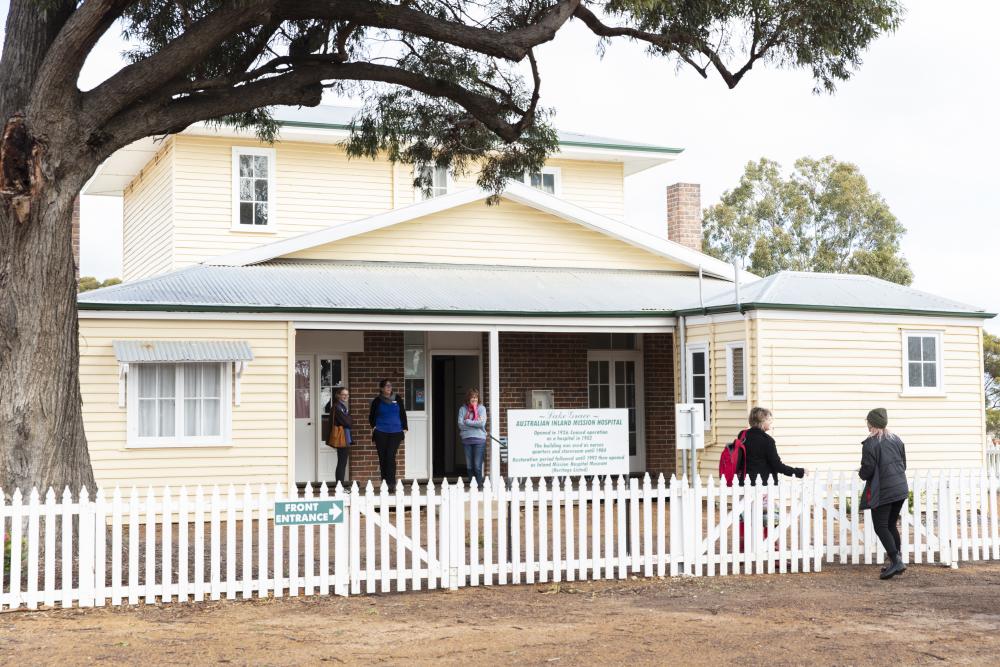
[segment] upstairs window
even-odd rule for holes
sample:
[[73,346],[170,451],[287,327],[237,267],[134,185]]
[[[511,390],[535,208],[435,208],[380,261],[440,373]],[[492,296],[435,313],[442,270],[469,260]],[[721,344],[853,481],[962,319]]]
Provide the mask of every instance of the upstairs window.
[[275,225],[274,216],[274,187],[275,153],[273,149],[251,148],[241,148],[233,147],[233,228],[242,231],[273,231]]
[[425,182],[430,181],[430,191],[428,194],[423,188],[417,187],[417,199],[426,199],[448,194],[449,178],[449,173],[447,167],[434,165],[423,165],[418,168],[421,177]]
[[944,394],[943,384],[941,332],[933,331],[903,331],[903,384],[904,394]]
[[744,341],[726,344],[727,364],[727,400],[746,400],[746,383],[747,373],[746,350]]
[[560,182],[560,171],[556,168],[546,167],[539,172],[525,172],[524,179],[525,184],[552,195],[558,195]]

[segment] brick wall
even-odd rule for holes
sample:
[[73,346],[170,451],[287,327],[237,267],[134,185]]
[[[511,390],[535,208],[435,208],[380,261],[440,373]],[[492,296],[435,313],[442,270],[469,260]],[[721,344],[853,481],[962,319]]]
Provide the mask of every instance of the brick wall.
[[668,477],[676,471],[675,418],[674,408],[675,402],[673,342],[672,334],[661,334],[645,334],[643,346],[645,420],[646,442],[647,446],[646,467],[652,477],[661,473]]
[[700,188],[699,184],[681,183],[668,186],[666,195],[667,201],[667,230],[669,240],[699,251],[702,249],[702,217],[700,197]]
[[[378,381],[383,378],[389,378],[400,392],[403,387],[403,333],[390,331],[365,331],[364,336],[364,353],[350,353],[348,357],[348,386],[351,392],[351,408],[354,428],[352,432],[353,441],[350,458],[350,479],[362,485],[371,480],[377,484],[380,479],[377,452],[371,438],[371,430],[368,423],[369,406],[378,389]],[[404,479],[405,443],[399,449],[397,457],[397,479]]]

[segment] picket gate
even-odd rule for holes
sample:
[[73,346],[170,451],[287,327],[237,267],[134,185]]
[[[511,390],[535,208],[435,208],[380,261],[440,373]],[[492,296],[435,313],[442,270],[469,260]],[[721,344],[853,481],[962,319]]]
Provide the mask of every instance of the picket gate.
[[[18,489],[0,507],[0,548],[5,555],[0,583],[0,609],[144,604],[308,595],[350,595],[513,584],[546,584],[639,576],[717,576],[819,572],[827,564],[880,564],[885,555],[871,527],[869,513],[860,511],[861,480],[844,472],[819,472],[802,480],[729,487],[715,479],[588,478],[514,479],[494,489],[488,479],[482,489],[459,482],[341,488],[225,487],[99,491],[94,494],[31,490],[26,499]],[[956,566],[963,561],[1000,560],[998,501],[1000,475],[990,470],[921,471],[910,476],[911,497],[900,514],[901,550],[907,563]],[[338,525],[274,526],[274,501],[304,498],[343,500],[346,518]]]

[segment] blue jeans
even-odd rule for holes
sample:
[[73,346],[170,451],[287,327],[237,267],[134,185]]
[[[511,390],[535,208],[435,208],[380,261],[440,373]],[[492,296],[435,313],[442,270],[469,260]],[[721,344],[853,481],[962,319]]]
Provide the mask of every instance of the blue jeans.
[[468,440],[464,440],[463,445],[465,452],[467,467],[467,481],[471,484],[472,477],[474,476],[478,484],[478,488],[482,489],[484,481],[483,473],[483,469],[485,450],[485,441]]

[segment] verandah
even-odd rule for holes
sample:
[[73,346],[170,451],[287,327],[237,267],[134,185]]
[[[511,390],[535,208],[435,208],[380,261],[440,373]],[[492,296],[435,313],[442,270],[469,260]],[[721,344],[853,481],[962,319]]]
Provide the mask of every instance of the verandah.
[[[93,606],[313,594],[351,594],[641,576],[705,576],[819,571],[825,563],[880,563],[884,555],[858,502],[861,481],[842,473],[827,473],[775,485],[728,487],[709,481],[620,478],[530,481],[480,489],[454,484],[384,488],[320,489],[314,496],[343,499],[347,511],[344,523],[328,526],[275,526],[271,518],[274,501],[294,497],[283,489],[236,489],[154,494],[136,491],[73,499],[65,492],[60,503],[50,491],[43,502],[34,491],[25,502],[19,491],[0,508],[4,558],[0,608]],[[911,477],[912,498],[901,515],[902,552],[907,562],[957,565],[962,561],[1000,559],[998,496],[1000,478],[977,469],[924,473]]]

